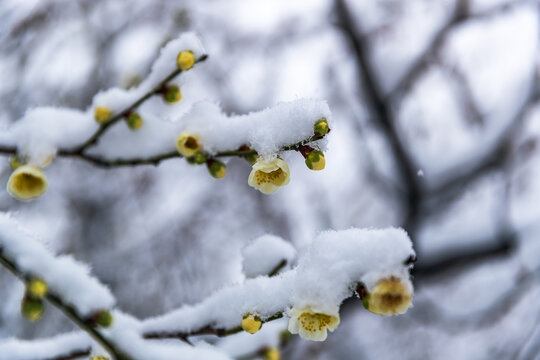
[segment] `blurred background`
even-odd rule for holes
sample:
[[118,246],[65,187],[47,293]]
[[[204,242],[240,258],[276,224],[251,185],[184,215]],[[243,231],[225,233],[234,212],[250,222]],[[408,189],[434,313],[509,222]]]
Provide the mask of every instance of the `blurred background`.
[[[50,187],[44,196],[33,202],[19,202],[0,190],[0,210],[10,212],[58,253],[69,254],[91,266],[93,273],[113,290],[121,309],[140,318],[161,314],[182,305],[196,303],[221,287],[242,280],[241,248],[265,232],[282,236],[302,251],[320,230],[365,227],[403,226],[409,233],[417,249],[414,308],[402,316],[384,318],[364,311],[359,300],[347,301],[342,308],[342,325],[322,344],[294,338],[283,351],[286,359],[540,359],[540,98],[539,5],[538,1],[472,0],[218,0],[208,1],[130,0],[1,0],[0,9],[0,128],[6,128],[29,108],[47,105],[87,109],[95,92],[114,86],[131,87],[144,79],[163,44],[190,29],[199,35],[211,57],[197,68],[201,83],[199,96],[219,102],[228,114],[241,114],[299,98],[327,99],[334,118],[324,172],[308,171],[299,153],[284,155],[291,169],[291,183],[268,197],[247,186],[250,165],[238,158],[230,161],[225,179],[212,179],[204,168],[173,159],[157,166],[103,170],[77,160],[57,159],[46,169]],[[8,271],[0,270],[0,337],[41,338],[72,330],[74,326],[51,306],[38,324],[27,324],[18,311],[24,288]],[[5,185],[11,171],[6,157],[0,164],[0,183]]]

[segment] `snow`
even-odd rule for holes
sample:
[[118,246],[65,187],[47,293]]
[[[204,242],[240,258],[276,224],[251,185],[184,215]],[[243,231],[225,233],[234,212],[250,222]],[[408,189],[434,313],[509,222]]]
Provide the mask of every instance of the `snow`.
[[242,265],[245,275],[252,278],[261,275],[268,275],[279,264],[284,260],[286,261],[286,266],[290,266],[296,255],[296,251],[292,245],[280,237],[272,235],[265,235],[256,239],[245,247],[242,251],[243,261]]
[[80,350],[90,349],[91,345],[91,341],[88,335],[83,332],[74,332],[58,335],[52,338],[28,341],[11,338],[5,339],[0,339],[0,360],[18,360],[47,359],[56,358],[60,355],[65,355]]
[[[208,102],[201,102],[193,106],[192,110],[183,120],[187,132],[200,135],[200,140],[205,150],[211,153],[237,149],[243,145],[248,145],[263,156],[271,155],[279,152],[281,147],[297,143],[313,135],[313,126],[317,120],[324,118],[328,119],[331,129],[330,111],[325,101],[301,99],[290,102],[281,103],[261,111],[251,113],[244,115],[227,117],[222,111],[218,105]],[[324,150],[325,140],[316,143],[318,147]]]
[[115,300],[108,288],[103,285],[95,278],[90,275],[89,267],[75,261],[71,256],[60,256],[56,257],[41,244],[24,231],[17,222],[8,215],[0,213],[0,248],[3,254],[14,263],[25,275],[42,278],[48,285],[50,292],[56,294],[66,303],[74,307],[81,317],[89,317],[97,311],[104,309],[109,309],[115,305]]
[[143,322],[143,333],[190,332],[211,325],[217,328],[229,329],[239,325],[243,316],[249,313],[258,315],[263,320],[286,311],[291,307],[313,306],[327,313],[336,313],[342,301],[352,295],[352,289],[358,281],[364,283],[368,290],[372,289],[379,280],[392,276],[408,279],[408,265],[404,264],[405,260],[414,253],[411,242],[405,231],[397,228],[379,229],[353,229],[339,231],[327,231],[318,235],[307,252],[300,256],[298,267],[270,278],[263,276],[221,289],[198,304],[185,306],[164,315],[148,319]]

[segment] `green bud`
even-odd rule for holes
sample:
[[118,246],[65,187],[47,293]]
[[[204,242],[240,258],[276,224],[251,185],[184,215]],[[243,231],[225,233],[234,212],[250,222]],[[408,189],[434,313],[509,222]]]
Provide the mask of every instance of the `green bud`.
[[326,118],[321,118],[321,119],[317,121],[314,125],[314,133],[317,135],[323,136],[327,134],[330,131],[329,126],[327,121]]
[[21,304],[21,312],[22,316],[32,322],[39,320],[44,312],[44,304],[42,300],[38,298],[34,298],[26,296],[23,300]]
[[361,300],[363,305],[365,308],[365,309],[369,310],[369,296],[370,298],[369,294],[366,294]]
[[188,161],[192,164],[202,165],[202,164],[206,163],[207,159],[207,157],[204,153],[200,152],[196,152],[192,157],[188,158]]
[[325,160],[324,153],[318,150],[314,150],[309,153],[310,154],[306,157],[305,162],[308,168],[312,170],[323,170],[325,167]]
[[139,129],[143,124],[143,120],[141,116],[137,113],[136,112],[132,112],[127,116],[126,121],[127,124],[130,129],[135,130]]
[[225,164],[217,160],[211,160],[207,162],[207,164],[208,170],[213,177],[217,179],[222,178],[226,175],[226,168]]
[[22,162],[19,156],[15,155],[9,159],[10,165],[12,169],[12,170],[16,170],[20,165],[21,167]]
[[258,158],[258,155],[257,154],[253,154],[251,155],[247,155],[246,154],[245,159],[253,165],[254,164],[255,164]]
[[113,321],[113,317],[111,313],[107,310],[101,310],[103,311],[99,311],[96,315],[96,324],[104,328],[110,327],[112,325]]
[[182,98],[182,94],[180,88],[176,85],[170,85],[165,88],[163,95],[163,97],[164,101],[169,104],[174,104],[179,102]]

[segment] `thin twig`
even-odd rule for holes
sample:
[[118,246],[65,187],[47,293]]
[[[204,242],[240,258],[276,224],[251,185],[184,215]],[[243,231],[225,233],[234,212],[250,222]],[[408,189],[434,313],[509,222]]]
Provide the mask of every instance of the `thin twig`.
[[[78,315],[74,307],[66,303],[57,295],[49,291],[45,296],[45,299],[60,310],[73,322],[80,328],[87,333],[97,342],[116,360],[131,360],[131,358],[122,351],[113,343],[107,339],[96,329]],[[0,246],[0,263],[14,275],[22,281],[26,283],[30,280],[31,276],[30,274],[26,274],[16,266],[14,262],[10,260]]]

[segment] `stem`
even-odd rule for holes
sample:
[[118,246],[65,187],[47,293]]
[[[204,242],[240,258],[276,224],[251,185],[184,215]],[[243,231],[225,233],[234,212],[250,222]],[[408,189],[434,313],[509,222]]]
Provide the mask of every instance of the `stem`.
[[[74,307],[65,303],[58,295],[49,292],[45,295],[45,299],[60,310],[73,322],[80,328],[87,333],[107,351],[111,355],[113,359],[120,360],[131,360],[131,358],[120,350],[111,342],[102,335],[98,330],[94,328],[78,315]],[[0,263],[6,268],[15,276],[25,283],[30,280],[31,276],[18,269],[14,262],[7,258],[0,246]]]

